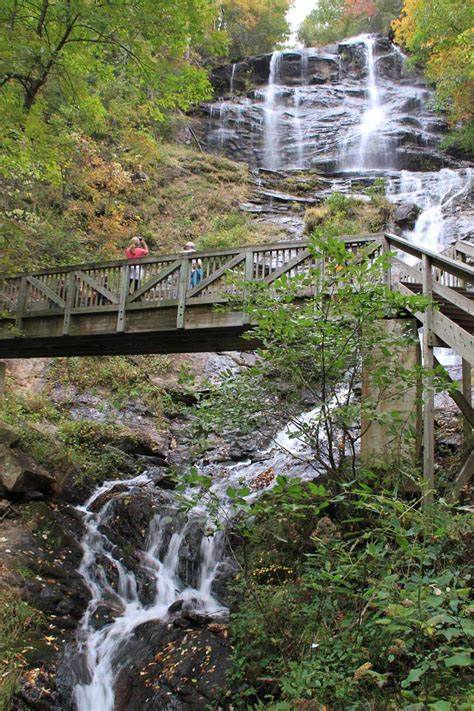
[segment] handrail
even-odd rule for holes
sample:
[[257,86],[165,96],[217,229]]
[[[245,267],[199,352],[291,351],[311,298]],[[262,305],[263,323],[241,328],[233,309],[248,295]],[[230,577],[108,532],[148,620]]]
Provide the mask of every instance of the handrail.
[[459,278],[464,279],[468,278],[470,281],[474,281],[474,268],[463,263],[435,252],[426,248],[409,242],[405,239],[396,235],[389,233],[385,233],[385,237],[389,244],[393,244],[407,253],[420,259],[424,256],[428,258],[433,266],[437,267]]
[[[286,249],[306,246],[310,243],[308,239],[267,243],[253,244],[224,249],[218,249],[190,252],[183,251],[175,253],[161,254],[157,256],[150,256],[132,260],[134,265],[142,265],[158,263],[188,257],[193,259],[217,256],[230,256],[238,253],[259,252],[271,249]],[[80,270],[120,267],[131,262],[127,259],[121,259],[108,261],[61,265],[32,272],[19,272],[14,274],[0,273],[0,280],[21,278],[27,276],[41,276],[59,273],[67,273]],[[365,233],[358,235],[343,235],[337,238],[342,241],[350,243],[372,242],[382,237],[384,233]]]

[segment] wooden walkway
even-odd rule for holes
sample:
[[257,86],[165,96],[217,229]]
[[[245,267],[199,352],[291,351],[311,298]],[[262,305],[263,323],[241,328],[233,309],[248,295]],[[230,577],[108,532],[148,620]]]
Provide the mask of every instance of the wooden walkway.
[[[307,242],[303,240],[197,253],[144,258],[133,263],[123,261],[63,267],[3,278],[0,282],[0,358],[194,352],[206,352],[218,350],[253,350],[259,344],[241,338],[249,326],[247,315],[237,311],[217,311],[214,306],[225,302],[234,290],[236,273],[245,280],[271,283],[285,273],[290,277],[307,270],[312,261]],[[386,274],[387,284],[405,294],[422,293],[432,297],[438,307],[414,315],[423,327],[422,349],[424,362],[429,368],[435,364],[433,347],[450,347],[462,357],[463,377],[459,393],[453,396],[464,415],[466,436],[471,436],[474,419],[471,401],[471,375],[474,362],[474,267],[474,246],[459,241],[442,255],[408,242],[403,238],[387,233],[344,237],[346,248],[353,252],[370,246],[372,254],[387,252],[392,254],[390,270]],[[424,441],[425,473],[429,484],[433,480],[434,415],[433,393],[428,387],[424,393]],[[198,284],[193,273],[196,258],[202,261],[202,273]],[[405,255],[415,257],[415,264],[408,266]]]

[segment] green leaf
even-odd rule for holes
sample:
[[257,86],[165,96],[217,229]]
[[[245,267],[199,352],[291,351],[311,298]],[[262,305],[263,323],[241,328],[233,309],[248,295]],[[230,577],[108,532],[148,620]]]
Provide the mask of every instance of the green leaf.
[[412,669],[411,669],[408,675],[401,683],[402,688],[405,688],[413,683],[418,682],[422,675],[426,672],[426,668],[417,667]]
[[450,711],[452,708],[452,704],[449,702],[443,700],[439,700],[429,705],[429,709],[433,709],[435,711]]
[[449,668],[456,666],[465,667],[471,666],[472,662],[470,654],[466,653],[460,652],[449,657],[444,660],[446,666]]
[[234,499],[237,498],[237,493],[236,489],[231,486],[228,486],[226,490],[226,494],[230,499]]

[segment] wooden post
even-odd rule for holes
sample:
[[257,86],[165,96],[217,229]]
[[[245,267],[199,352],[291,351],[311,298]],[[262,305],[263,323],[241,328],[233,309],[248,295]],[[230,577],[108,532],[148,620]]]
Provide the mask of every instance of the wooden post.
[[67,279],[66,292],[66,302],[64,314],[63,329],[63,335],[69,335],[70,330],[71,314],[74,302],[75,294],[76,277],[74,272],[69,272]]
[[[434,391],[425,380],[423,398],[424,407],[423,416],[423,468],[425,492],[424,505],[428,506],[432,503],[434,492]],[[423,319],[423,331],[422,348],[423,364],[425,368],[432,370],[434,366],[433,339],[432,325],[433,311],[431,307],[425,311]],[[432,298],[432,271],[430,258],[423,253],[422,260],[422,282],[423,294]]]
[[125,332],[126,312],[126,306],[130,288],[130,264],[125,264],[121,270],[121,282],[118,308],[117,321],[117,326],[116,328],[117,332]]
[[[384,272],[384,282],[386,287],[391,288],[391,262],[387,267]],[[381,239],[382,250],[382,254],[385,256],[390,253],[390,246],[389,241],[385,235]]]
[[[245,283],[251,282],[253,280],[254,264],[254,253],[251,248],[246,254],[245,263]],[[244,325],[250,323],[250,315],[244,312],[242,315],[242,321]],[[245,299],[247,299],[247,295],[245,295]]]
[[183,257],[181,262],[179,279],[178,294],[177,327],[179,329],[183,329],[185,324],[186,295],[190,285],[189,283],[190,275],[190,262],[187,257]]
[[[472,375],[471,364],[466,360],[462,358],[462,393],[466,401],[472,406]],[[472,446],[472,424],[465,416],[463,419],[463,424],[464,446],[467,454]]]
[[15,325],[17,329],[22,329],[22,319],[25,308],[27,298],[28,286],[28,282],[26,277],[22,277],[20,286],[16,308],[16,320]]

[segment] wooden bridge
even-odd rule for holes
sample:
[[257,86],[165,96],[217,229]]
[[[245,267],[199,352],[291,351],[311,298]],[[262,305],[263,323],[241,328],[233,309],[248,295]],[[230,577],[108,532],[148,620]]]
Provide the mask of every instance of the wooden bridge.
[[[235,288],[235,273],[245,280],[271,283],[284,274],[290,277],[307,270],[313,260],[305,240],[292,242],[249,246],[232,249],[144,258],[131,263],[123,260],[105,263],[63,267],[3,278],[0,284],[0,358],[193,352],[255,349],[259,344],[242,338],[249,325],[247,315],[238,311],[217,311],[213,306],[226,301]],[[474,259],[474,246],[459,241],[444,254],[438,254],[391,234],[342,237],[351,252],[370,247],[372,253],[383,252],[396,253],[391,258],[391,268],[386,276],[387,284],[405,294],[422,293],[432,297],[438,307],[414,316],[423,327],[422,349],[424,363],[429,367],[435,364],[433,347],[450,347],[461,356],[463,375],[460,390],[453,395],[464,416],[466,435],[471,436],[474,418],[471,402],[471,369],[474,363],[474,268],[470,265]],[[425,473],[432,479],[434,440],[433,395],[429,389],[424,393],[424,435]],[[202,273],[198,284],[192,273],[198,258],[202,264]],[[415,257],[416,263],[410,267],[403,259],[403,254]],[[474,468],[474,455],[470,454],[470,469]]]

